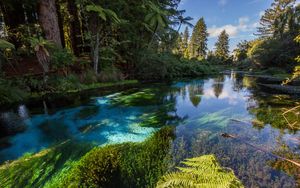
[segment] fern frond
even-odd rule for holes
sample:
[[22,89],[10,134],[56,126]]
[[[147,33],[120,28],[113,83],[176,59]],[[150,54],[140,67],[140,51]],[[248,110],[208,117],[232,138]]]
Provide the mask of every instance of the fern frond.
[[232,188],[230,187],[238,188],[243,187],[242,183],[237,179],[231,169],[222,168],[218,163],[214,155],[207,155],[199,157],[188,159],[182,162],[183,167],[176,167],[180,171],[171,173],[166,175],[161,178],[157,185],[158,188],[169,188],[173,187],[192,188]]

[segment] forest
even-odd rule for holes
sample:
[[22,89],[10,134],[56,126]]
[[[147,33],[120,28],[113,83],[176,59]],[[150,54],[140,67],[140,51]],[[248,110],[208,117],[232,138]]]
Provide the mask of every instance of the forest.
[[195,187],[300,187],[300,100],[300,3],[295,0],[273,0],[267,9],[262,12],[252,39],[242,40],[231,50],[232,34],[225,27],[219,32],[212,48],[210,44],[211,32],[208,24],[212,19],[202,16],[193,19],[187,10],[181,9],[183,1],[176,0],[0,0],[0,187]]

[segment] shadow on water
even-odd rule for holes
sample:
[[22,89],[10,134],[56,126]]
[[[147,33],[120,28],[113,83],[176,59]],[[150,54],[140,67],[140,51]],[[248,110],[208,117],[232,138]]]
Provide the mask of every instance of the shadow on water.
[[[235,173],[247,187],[296,187],[299,182],[299,169],[291,164],[282,161],[267,153],[256,148],[263,148],[270,153],[293,160],[299,161],[300,143],[299,139],[300,135],[298,124],[292,127],[285,121],[299,122],[299,111],[294,112],[283,118],[282,113],[286,110],[296,105],[297,99],[284,95],[273,95],[261,90],[257,86],[254,78],[231,73],[231,75],[223,75],[211,78],[177,82],[171,85],[160,84],[125,90],[121,92],[100,97],[96,94],[86,95],[83,100],[75,97],[69,100],[75,103],[64,106],[47,103],[49,110],[45,110],[42,104],[38,109],[24,106],[18,110],[12,110],[1,114],[1,129],[7,129],[0,142],[0,161],[13,160],[29,152],[35,153],[71,139],[72,143],[89,144],[100,146],[127,142],[141,142],[145,140],[154,132],[166,125],[176,126],[176,138],[173,142],[170,151],[172,155],[171,169],[184,159],[206,154],[215,154],[222,165],[233,169]],[[242,139],[227,139],[220,136],[223,132],[237,136]],[[61,153],[67,160],[69,156],[67,151],[59,150],[55,153]],[[5,113],[10,113],[10,118],[6,118]],[[22,125],[21,128],[8,125]],[[249,143],[258,147],[249,147]],[[14,127],[11,131],[6,127]],[[50,106],[60,106],[54,109]],[[48,178],[42,178],[42,182]]]

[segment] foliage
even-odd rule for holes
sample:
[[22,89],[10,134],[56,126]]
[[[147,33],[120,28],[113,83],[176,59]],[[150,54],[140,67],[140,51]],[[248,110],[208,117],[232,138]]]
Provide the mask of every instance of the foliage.
[[245,60],[247,57],[247,53],[250,47],[251,47],[249,42],[247,41],[244,41],[240,42],[237,46],[237,47],[234,51],[235,61],[238,62]]
[[65,77],[61,76],[50,77],[48,82],[49,86],[55,88],[56,91],[60,91],[60,92],[64,91],[75,90],[75,89],[77,90],[83,87],[83,85],[81,84],[78,76],[73,74],[70,74]]
[[67,49],[63,49],[56,47],[55,48],[51,50],[51,55],[50,59],[51,63],[51,66],[53,66],[53,68],[64,68],[73,64],[75,60],[75,58],[73,54],[68,50]]
[[287,70],[289,66],[290,68],[292,62],[293,64],[294,58],[298,48],[293,41],[289,36],[287,36],[283,39],[269,38],[270,39],[262,40],[258,40],[253,43],[252,46],[248,52],[248,56],[252,59],[255,64],[262,67],[285,67]]
[[216,50],[215,53],[216,57],[217,57],[223,60],[227,60],[229,57],[229,36],[224,29],[219,36],[217,41],[215,45]]
[[[298,64],[296,67],[295,65],[294,71],[292,77],[286,80],[285,83],[286,84],[300,77],[300,67]],[[300,44],[300,33],[295,39],[296,42]],[[296,57],[296,61],[299,63],[300,63],[300,55]]]
[[16,102],[21,101],[28,96],[28,93],[13,85],[14,84],[10,81],[6,80],[0,78],[0,103],[1,105],[6,104],[12,103]]
[[179,172],[174,172],[166,175],[161,178],[156,187],[204,187],[202,188],[211,187],[219,188],[223,187],[225,188],[234,187],[243,187],[240,181],[235,177],[234,172],[230,169],[226,168],[222,168],[218,163],[213,155],[208,155],[199,157],[187,159],[181,163],[185,166],[181,167],[177,167],[179,170]]
[[50,68],[50,57],[49,48],[53,47],[54,44],[50,41],[43,39],[45,38],[39,37],[31,37],[30,40],[31,46],[34,50],[36,54],[36,56],[40,64],[43,68],[44,74],[49,72]]
[[121,71],[117,68],[112,65],[113,66],[103,68],[100,73],[99,75],[99,79],[97,79],[101,82],[115,82],[124,80],[124,77]]
[[50,149],[44,150],[34,155],[27,154],[19,159],[13,162],[0,166],[0,182],[1,186],[6,187],[22,187],[26,188],[33,187],[40,187],[44,186],[46,182],[50,180],[51,176],[57,175],[61,170],[65,172],[72,167],[73,163],[90,150],[92,146],[84,144],[82,145],[75,144],[71,142],[67,142],[57,146]]
[[87,154],[70,169],[65,173],[60,173],[48,183],[46,187],[66,187],[70,186],[81,187],[109,187],[113,186],[122,187],[153,187],[161,176],[167,171],[167,164],[170,145],[170,141],[174,138],[173,128],[169,127],[165,127],[156,133],[149,139],[142,143],[135,144],[131,143],[108,146],[100,148],[99,147],[95,148]]
[[8,57],[9,51],[16,48],[15,47],[12,43],[11,43],[5,40],[1,39],[0,40],[0,71],[3,64],[3,62],[5,62],[9,59],[7,59]]
[[190,54],[190,58],[194,58],[200,60],[204,59],[206,56],[207,46],[208,36],[207,27],[205,23],[203,16],[202,18],[200,18],[194,28],[190,43],[190,48],[189,50]]
[[138,79],[143,80],[170,80],[178,78],[193,77],[197,77],[215,73],[215,70],[208,64],[204,61],[201,62],[197,61],[192,61],[185,59],[180,59],[172,54],[166,53],[158,54],[148,51],[143,53],[148,55],[142,57],[139,62],[137,66],[137,75]]
[[272,2],[271,8],[267,9],[263,15],[262,16],[260,22],[260,26],[258,29],[258,34],[264,37],[283,38],[284,36],[283,34],[287,32],[292,34],[293,35],[299,28],[299,9],[300,11],[299,5],[295,7],[295,0],[284,0],[286,1],[278,0],[274,0],[273,4]]

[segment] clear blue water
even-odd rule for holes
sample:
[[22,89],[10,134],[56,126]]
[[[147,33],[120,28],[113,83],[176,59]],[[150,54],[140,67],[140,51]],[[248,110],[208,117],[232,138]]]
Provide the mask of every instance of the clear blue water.
[[[151,85],[105,96],[89,95],[89,102],[79,103],[75,98],[72,107],[48,109],[41,104],[38,110],[21,104],[17,109],[13,109],[9,112],[3,112],[1,118],[5,120],[7,126],[19,124],[25,127],[24,131],[8,137],[0,142],[5,142],[0,150],[0,161],[13,160],[29,152],[34,153],[71,139],[76,142],[92,143],[96,145],[103,145],[127,142],[142,142],[161,127],[168,124],[176,126],[176,138],[173,142],[171,151],[174,164],[178,164],[184,158],[214,153],[222,165],[233,169],[237,175],[247,187],[296,187],[295,178],[287,173],[282,169],[275,168],[274,163],[278,162],[274,156],[269,154],[292,153],[295,158],[300,157],[300,130],[292,130],[287,126],[277,125],[277,123],[262,122],[260,127],[253,123],[258,117],[251,110],[266,105],[268,110],[275,108],[272,104],[264,104],[260,102],[270,98],[275,98],[282,95],[273,95],[256,87],[254,81],[248,77],[238,77],[234,74],[208,79],[204,79],[182,82],[177,82],[171,85]],[[230,139],[219,136],[223,133],[235,135],[238,139]],[[293,102],[281,108],[292,107]],[[147,122],[156,122],[146,127]],[[289,102],[297,99],[288,98]],[[269,112],[269,116],[274,115]],[[264,151],[258,149],[262,147]]]

